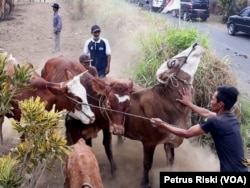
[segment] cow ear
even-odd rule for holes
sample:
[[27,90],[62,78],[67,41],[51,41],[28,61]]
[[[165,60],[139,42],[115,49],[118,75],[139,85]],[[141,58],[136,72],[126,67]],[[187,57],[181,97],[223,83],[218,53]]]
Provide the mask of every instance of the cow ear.
[[131,93],[132,92],[136,92],[143,89],[144,88],[135,82],[130,78],[129,79],[133,82],[132,87],[133,85]]
[[67,69],[64,70],[67,80],[72,80],[74,77],[73,73],[69,70]]
[[92,78],[91,81],[93,89],[93,90],[99,94],[104,95],[106,94],[106,92],[108,85],[103,81],[97,78]]
[[50,92],[55,95],[61,95],[65,93],[66,91],[66,87],[62,87],[62,84],[56,84],[51,83],[47,84],[47,87]]
[[133,90],[133,80],[129,78],[128,82],[127,83],[128,88],[130,92]]

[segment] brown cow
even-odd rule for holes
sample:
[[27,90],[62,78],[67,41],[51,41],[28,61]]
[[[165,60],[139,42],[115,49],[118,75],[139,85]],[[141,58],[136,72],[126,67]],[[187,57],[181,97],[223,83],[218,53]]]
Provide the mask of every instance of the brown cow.
[[63,169],[65,179],[64,186],[66,188],[103,188],[103,184],[102,179],[100,173],[99,165],[96,158],[95,153],[91,147],[87,145],[86,146],[85,140],[81,138],[73,145],[72,146],[73,150],[70,153],[66,158],[66,161],[64,167],[64,171]]
[[[124,134],[124,128],[123,126],[124,122],[124,114],[121,113],[126,111],[130,104],[130,92],[133,86],[133,82],[129,79],[128,83],[120,82],[110,82],[106,83],[101,79],[96,78],[89,74],[84,74],[81,78],[81,82],[85,87],[87,91],[88,101],[92,108],[96,116],[96,120],[93,124],[89,125],[85,125],[71,117],[72,116],[67,116],[65,121],[66,123],[66,131],[67,139],[69,144],[75,143],[79,138],[83,138],[87,140],[87,144],[91,146],[91,139],[97,136],[98,131],[102,130],[104,135],[103,138],[103,142],[105,149],[106,154],[111,157],[108,158],[113,159],[111,148],[109,146],[111,143],[111,133],[116,134]],[[65,57],[59,57],[57,58],[52,58],[46,62],[42,71],[42,75],[46,80],[51,81],[61,81],[65,80],[64,75],[59,74],[66,68],[69,69],[76,74],[85,70],[83,66],[78,62],[76,62]],[[116,168],[114,160],[110,160],[112,174]],[[92,83],[89,81],[92,80]]]
[[[166,131],[163,131],[152,126],[150,122],[150,118],[157,117],[173,125],[179,126],[183,128],[188,128],[191,124],[191,110],[184,105],[175,100],[180,97],[179,90],[183,88],[192,89],[192,84],[194,77],[194,75],[197,69],[204,50],[200,45],[194,44],[182,52],[171,59],[163,63],[157,71],[156,74],[156,78],[161,83],[152,87],[146,88],[131,95],[131,105],[127,112],[132,115],[129,115],[126,118],[124,126],[126,130],[124,136],[134,140],[138,140],[142,142],[144,155],[143,164],[144,168],[143,177],[141,184],[142,187],[150,187],[149,178],[149,171],[152,166],[153,158],[155,149],[158,144],[164,144],[164,148],[168,164],[172,165],[174,161],[174,148],[180,146],[183,141],[183,138],[178,137]],[[136,117],[132,116],[136,114]]]

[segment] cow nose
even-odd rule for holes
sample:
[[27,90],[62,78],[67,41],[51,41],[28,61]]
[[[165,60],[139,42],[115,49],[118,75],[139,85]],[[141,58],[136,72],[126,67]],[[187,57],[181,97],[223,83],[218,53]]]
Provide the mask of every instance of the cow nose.
[[95,121],[95,116],[93,116],[89,118],[90,124],[94,123]]

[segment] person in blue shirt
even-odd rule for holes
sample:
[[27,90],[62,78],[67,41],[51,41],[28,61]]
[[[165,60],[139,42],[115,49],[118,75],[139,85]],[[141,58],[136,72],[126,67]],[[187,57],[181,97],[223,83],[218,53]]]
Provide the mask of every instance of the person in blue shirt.
[[55,52],[60,51],[60,35],[62,28],[62,18],[58,11],[59,11],[60,6],[58,5],[60,4],[54,3],[52,7],[53,7],[54,14],[53,17],[53,26],[54,40],[55,44],[54,49],[52,52],[54,53]]
[[83,53],[86,54],[90,54],[90,56],[92,60],[92,66],[96,67],[98,73],[98,77],[100,77],[101,78],[106,76],[110,71],[111,53],[111,49],[108,40],[104,38],[100,37],[101,30],[100,26],[96,25],[93,25],[91,28],[91,33],[93,36],[93,37],[87,40],[84,46]]
[[142,10],[151,11],[151,6],[149,0],[146,0],[145,3],[142,8],[144,9]]
[[248,172],[247,166],[243,164],[245,158],[243,146],[240,129],[240,125],[238,120],[234,114],[230,110],[236,102],[239,94],[238,90],[234,87],[230,86],[219,86],[217,90],[213,95],[210,103],[212,111],[199,107],[193,104],[190,99],[189,93],[184,88],[180,93],[183,99],[175,99],[187,106],[195,112],[202,116],[207,118],[206,121],[195,125],[186,130],[181,128],[175,127],[165,122],[158,118],[152,118],[151,123],[159,128],[167,130],[176,135],[185,138],[189,138],[195,136],[201,135],[205,133],[210,133],[214,141],[216,150],[220,163],[220,172]]

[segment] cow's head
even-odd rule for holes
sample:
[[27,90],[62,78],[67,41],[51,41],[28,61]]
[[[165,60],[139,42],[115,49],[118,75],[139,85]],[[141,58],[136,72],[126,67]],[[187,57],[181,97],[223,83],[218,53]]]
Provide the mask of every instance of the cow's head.
[[202,56],[204,52],[204,50],[202,46],[196,43],[180,53],[169,60],[163,63],[157,71],[156,74],[157,81],[161,83],[169,83],[167,82],[172,81],[175,79],[181,79],[187,81],[188,84],[192,84],[194,77],[195,72],[196,72]]
[[62,82],[61,81],[60,87],[53,85],[49,85],[47,86],[49,90],[53,93],[57,95],[63,95],[67,98],[68,104],[66,109],[69,111],[69,115],[74,118],[81,121],[82,123],[86,124],[90,124],[94,122],[95,120],[95,116],[88,104],[87,97],[86,89],[83,86],[80,81],[80,78],[85,72],[75,76],[73,76],[72,72],[66,69],[65,72],[67,80],[68,81]]
[[128,83],[115,81],[110,83],[106,83],[102,80],[98,79],[92,79],[92,85],[94,90],[99,94],[103,95],[104,99],[102,103],[102,107],[104,107],[103,112],[109,122],[109,128],[111,133],[117,135],[123,135],[124,133],[124,126],[125,114],[124,114],[127,110],[130,104],[130,95],[133,87],[133,83],[131,79],[127,82]]

